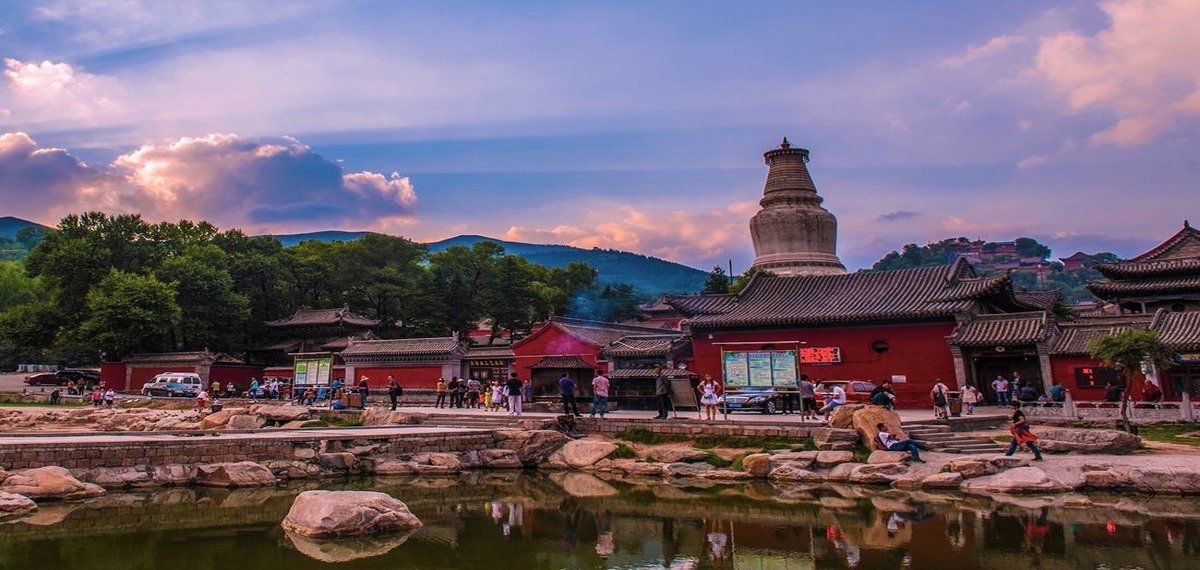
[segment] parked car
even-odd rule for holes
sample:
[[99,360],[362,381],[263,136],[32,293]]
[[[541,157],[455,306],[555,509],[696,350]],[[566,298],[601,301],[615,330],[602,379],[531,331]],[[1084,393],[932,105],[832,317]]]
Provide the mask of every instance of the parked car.
[[165,381],[161,382],[154,382],[146,384],[142,389],[141,394],[147,396],[174,397],[194,397],[198,394],[198,390],[195,386],[172,381]]
[[65,385],[67,381],[65,378],[60,378],[54,373],[47,372],[45,373],[39,373],[28,375],[24,377],[24,383],[31,386],[56,385]]
[[754,386],[740,387],[737,391],[730,390],[724,395],[725,405],[730,412],[739,411],[759,411],[766,414],[775,414],[783,405],[783,394],[777,392],[774,387]]
[[846,395],[846,403],[869,403],[871,393],[876,387],[875,383],[868,381],[842,380],[826,380],[817,386],[816,390],[823,402],[830,398],[835,385],[840,386],[844,391]]
[[61,381],[60,383],[65,385],[69,379],[77,383],[81,381],[94,383],[98,383],[100,379],[100,372],[88,369],[64,369],[54,373]]

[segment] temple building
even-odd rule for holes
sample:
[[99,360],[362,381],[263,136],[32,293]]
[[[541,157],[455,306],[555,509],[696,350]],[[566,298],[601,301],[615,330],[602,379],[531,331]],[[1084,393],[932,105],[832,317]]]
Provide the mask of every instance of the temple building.
[[268,364],[290,364],[290,355],[298,353],[337,353],[347,348],[352,340],[369,340],[378,338],[372,331],[380,326],[380,321],[364,317],[355,313],[347,305],[340,308],[314,309],[298,309],[289,318],[263,323],[275,333],[279,340],[265,346],[255,347],[247,352]]
[[809,150],[800,148],[793,148],[785,137],[779,147],[764,153],[764,159],[769,168],[760,205],[762,209],[750,220],[750,231],[755,253],[753,268],[768,271],[779,276],[844,274],[847,270],[836,255],[837,219],[821,206],[823,199],[818,195],[806,165],[809,159]]
[[1088,283],[1088,288],[1094,295],[1118,306],[1122,313],[1152,313],[1161,308],[1176,312],[1200,310],[1200,232],[1185,221],[1182,229],[1160,245],[1134,258],[1110,263],[1097,264],[1093,267],[1106,277],[1109,281]]

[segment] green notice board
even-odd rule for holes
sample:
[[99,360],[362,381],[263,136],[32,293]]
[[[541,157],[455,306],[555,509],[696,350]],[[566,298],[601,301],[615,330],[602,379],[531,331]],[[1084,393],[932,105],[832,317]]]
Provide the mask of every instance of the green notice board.
[[756,386],[795,386],[797,379],[797,353],[793,349],[783,351],[727,351],[722,354],[724,385],[731,387]]

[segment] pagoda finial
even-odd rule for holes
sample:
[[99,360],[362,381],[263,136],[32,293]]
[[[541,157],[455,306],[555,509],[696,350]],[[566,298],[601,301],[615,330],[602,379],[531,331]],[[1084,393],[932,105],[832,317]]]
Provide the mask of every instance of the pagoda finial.
[[782,149],[787,149],[791,148],[791,145],[787,138],[788,137],[784,137],[781,142],[780,147]]

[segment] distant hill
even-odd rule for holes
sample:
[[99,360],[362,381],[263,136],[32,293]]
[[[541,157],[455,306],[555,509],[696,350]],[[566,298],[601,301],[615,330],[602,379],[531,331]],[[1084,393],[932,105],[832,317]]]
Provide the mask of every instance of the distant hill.
[[0,217],[0,236],[10,240],[15,239],[17,232],[27,227],[34,226],[43,228],[45,230],[53,229],[34,222],[10,216]]
[[599,273],[599,282],[604,283],[626,283],[647,294],[656,295],[663,293],[697,293],[702,289],[708,276],[707,272],[669,261],[628,252],[595,248],[586,249],[563,245],[511,242],[477,235],[465,235],[427,244],[431,253],[441,251],[453,246],[472,247],[476,242],[487,241],[494,242],[504,247],[506,253],[521,256],[531,262],[551,267],[565,267],[572,262],[583,262],[595,268]]
[[372,232],[358,231],[360,232],[338,231],[321,231],[305,233],[272,235],[277,239],[286,247],[294,246],[303,241],[315,240],[325,242],[336,242],[353,241],[363,237]]

